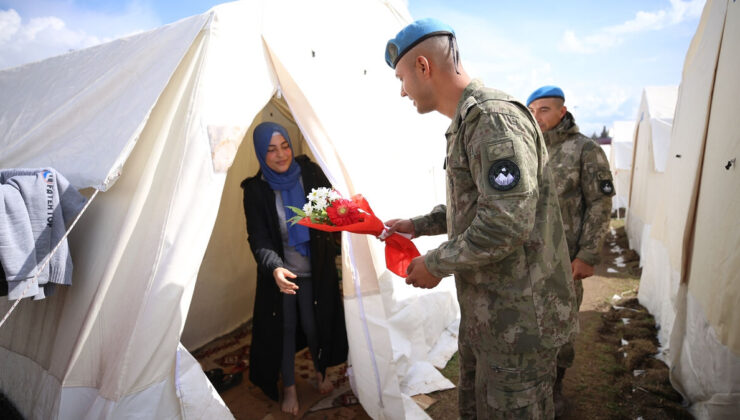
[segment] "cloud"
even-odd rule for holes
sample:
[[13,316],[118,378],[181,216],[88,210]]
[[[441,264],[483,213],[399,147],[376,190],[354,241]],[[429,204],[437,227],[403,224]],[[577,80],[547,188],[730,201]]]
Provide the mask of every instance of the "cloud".
[[687,20],[698,18],[701,14],[706,0],[691,0],[687,1],[671,0],[669,8],[652,12],[638,11],[633,19],[617,25],[605,27],[593,34],[582,37],[577,36],[575,32],[571,30],[565,31],[558,46],[559,51],[583,54],[588,54],[604,50],[621,44],[627,36],[641,32],[659,30],[669,26],[675,25]]
[[479,17],[451,14],[448,18],[456,28],[461,51],[461,57],[466,69],[471,76],[482,79],[486,85],[501,89],[520,100],[525,100],[534,88],[547,84],[562,85],[566,90],[566,104],[572,111],[583,132],[601,131],[603,125],[610,126],[614,119],[633,119],[635,113],[634,109],[639,101],[639,88],[616,82],[608,83],[598,78],[587,77],[570,66],[570,62],[549,61],[550,54],[544,54],[535,50],[540,44],[534,44],[530,41],[509,37],[506,33],[486,24]]
[[488,85],[500,88],[520,99],[524,99],[530,93],[534,86],[554,82],[552,73],[553,65],[543,56],[538,54],[527,41],[507,36],[505,32],[497,30],[495,26],[488,24],[484,18],[459,14],[449,19],[457,29],[456,31],[461,51],[461,58],[467,72],[473,77],[480,78]]
[[134,1],[125,6],[120,11],[103,13],[84,9],[72,2],[56,3],[46,3],[42,1],[33,3],[34,8],[24,7],[25,5],[0,11],[0,69],[16,66],[79,49],[85,48],[158,26],[160,21],[151,10]]
[[614,84],[603,84],[581,83],[570,86],[566,93],[566,104],[575,117],[581,132],[588,135],[594,132],[600,133],[603,126],[610,127],[615,120],[634,120],[639,104],[639,96],[635,94],[640,89]]
[[0,43],[6,42],[12,38],[16,32],[17,33],[21,26],[21,21],[20,17],[16,11],[11,9],[12,10],[4,11],[0,10]]

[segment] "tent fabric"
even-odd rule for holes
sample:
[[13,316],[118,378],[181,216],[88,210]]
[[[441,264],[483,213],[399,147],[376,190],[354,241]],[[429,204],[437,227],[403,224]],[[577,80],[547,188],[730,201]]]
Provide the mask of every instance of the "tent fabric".
[[[153,105],[171,78],[178,65],[209,18],[207,14],[193,17],[154,31],[0,72],[0,89],[4,92],[0,107],[4,120],[0,125],[0,136],[3,140],[2,162],[5,167],[41,167],[40,162],[49,163],[48,155],[55,155],[54,167],[77,188],[91,186],[104,190],[114,181],[140,133]],[[41,100],[33,92],[55,92]],[[118,67],[100,66],[104,62],[121,63]],[[134,96],[125,94],[135,89],[138,93]],[[117,124],[110,124],[109,119],[115,119]]]
[[613,198],[613,209],[627,208],[628,204],[630,191],[630,179],[633,149],[633,141],[635,133],[635,121],[616,121],[611,131],[612,137],[612,142],[609,155],[610,166],[614,181],[614,185],[616,194]]
[[[363,193],[381,218],[406,217],[426,212],[444,199],[442,161],[446,120],[438,115],[420,116],[398,93],[398,81],[374,52],[411,19],[404,3],[389,1],[237,1],[154,30],[32,64],[0,72],[0,167],[52,166],[86,194],[101,190],[69,238],[75,265],[74,285],[41,302],[22,302],[0,331],[0,358],[17,368],[0,370],[0,387],[28,418],[231,418],[230,414],[188,352],[251,318],[255,276],[254,262],[247,248],[239,182],[257,170],[250,139],[251,127],[266,119],[281,119],[298,141],[300,150],[313,156],[343,195]],[[343,234],[342,263],[345,314],[350,342],[350,379],[362,405],[373,418],[428,418],[409,396],[451,386],[432,365],[453,354],[459,313],[452,279],[446,279],[433,291],[415,291],[385,269],[382,243],[369,236]],[[422,253],[442,241],[439,237],[414,241]],[[344,31],[363,36],[335,37]],[[0,311],[8,310],[8,302],[0,302]]]
[[732,160],[737,158],[740,146],[735,139],[737,130],[732,110],[740,107],[740,86],[735,78],[740,63],[740,8],[736,2],[711,0],[706,3],[699,26],[687,53],[675,116],[662,191],[654,202],[661,217],[655,220],[650,233],[638,298],[654,315],[660,327],[659,335],[670,369],[672,383],[691,404],[692,415],[700,419],[734,419],[740,409],[740,318],[736,309],[740,303],[740,262],[737,215],[740,211],[740,181]]
[[649,237],[650,228],[656,213],[651,201],[659,192],[666,164],[670,142],[671,128],[678,89],[676,86],[651,86],[644,89],[637,117],[630,177],[629,196],[625,227],[630,247],[643,256],[646,251],[647,237]]

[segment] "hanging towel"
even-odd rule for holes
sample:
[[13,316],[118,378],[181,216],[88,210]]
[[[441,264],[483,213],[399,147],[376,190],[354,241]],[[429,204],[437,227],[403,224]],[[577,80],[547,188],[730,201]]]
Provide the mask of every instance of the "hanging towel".
[[67,226],[76,216],[83,207],[86,200],[63,176],[50,167],[40,169],[14,169],[0,170],[0,252],[0,258],[8,286],[8,299],[14,300],[20,297],[29,281],[38,273],[37,281],[25,293],[24,297],[32,296],[36,299],[42,299],[51,293],[55,284],[71,285],[72,276],[72,260],[66,238],[44,269],[39,273],[40,265],[64,236]]

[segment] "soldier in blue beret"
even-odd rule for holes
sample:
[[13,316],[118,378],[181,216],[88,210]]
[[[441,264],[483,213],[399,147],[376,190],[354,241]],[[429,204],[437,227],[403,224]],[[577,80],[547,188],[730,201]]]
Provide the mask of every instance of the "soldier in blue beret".
[[[573,116],[565,106],[565,95],[558,86],[543,86],[534,91],[527,100],[527,104],[544,134],[555,188],[558,194],[570,259],[574,286],[579,308],[583,297],[582,279],[593,276],[594,266],[600,261],[600,251],[608,229],[614,190],[609,164],[604,151],[595,141],[580,133]],[[554,400],[556,416],[564,413],[566,404],[562,394],[562,381],[567,368],[573,365],[574,347],[572,341],[563,346],[558,352],[556,381],[554,388]]]
[[448,241],[411,262],[406,282],[416,287],[433,288],[446,276],[454,275],[461,312],[459,336],[460,378],[458,386],[460,417],[464,419],[523,418],[554,418],[552,394],[558,349],[570,340],[576,328],[576,307],[570,265],[556,192],[550,178],[545,142],[533,117],[524,105],[505,93],[485,86],[468,75],[460,62],[455,33],[451,27],[435,19],[423,19],[408,25],[386,44],[385,59],[401,83],[401,96],[412,100],[419,113],[438,111],[452,120],[446,133],[447,143],[446,163],[447,199],[428,214],[410,219],[394,219],[386,222],[392,232],[408,233],[414,236],[447,234]]
[[[543,86],[534,91],[527,99],[527,106],[529,107],[534,100],[545,98],[559,98],[563,103],[565,99],[563,91],[559,87],[555,86],[547,85],[548,86]],[[564,117],[561,114],[560,118]]]

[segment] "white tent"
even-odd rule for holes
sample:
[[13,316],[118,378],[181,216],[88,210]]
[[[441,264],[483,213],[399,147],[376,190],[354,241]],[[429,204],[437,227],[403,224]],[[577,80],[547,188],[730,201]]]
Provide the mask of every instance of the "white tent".
[[611,132],[612,136],[612,143],[610,149],[609,160],[614,182],[616,194],[613,198],[613,210],[617,210],[621,208],[627,208],[630,194],[630,181],[633,147],[633,141],[635,133],[635,121],[615,121]]
[[660,326],[659,337],[671,374],[671,382],[692,404],[692,412],[698,419],[735,419],[740,411],[740,276],[740,226],[740,171],[737,167],[740,151],[735,110],[740,109],[740,84],[736,78],[740,63],[740,3],[727,0],[709,0],[686,56],[665,173],[655,205],[660,216],[654,220],[646,250],[638,298],[651,312]]
[[[343,194],[363,193],[381,219],[424,213],[443,200],[442,161],[446,120],[438,115],[419,116],[399,92],[399,84],[381,56],[386,41],[411,19],[403,1],[252,1],[223,4],[204,14],[106,44],[0,72],[0,168],[53,166],[86,194],[100,190],[69,238],[75,266],[73,285],[42,301],[23,300],[0,330],[0,389],[31,419],[168,418],[228,418],[232,417],[189,352],[251,318],[256,269],[247,245],[239,182],[257,171],[249,128],[268,118],[285,123],[299,150],[312,155]],[[451,278],[429,292],[415,291],[385,269],[382,243],[368,236],[344,234],[342,251],[344,304],[350,349],[351,383],[365,410],[374,418],[426,418],[426,414],[408,396],[452,386],[431,364],[443,365],[456,349],[455,326],[460,317]],[[415,241],[422,253],[443,238]],[[11,302],[0,302],[0,315],[6,314]]]
[[640,255],[644,255],[643,243],[650,232],[651,225],[655,216],[655,199],[658,195],[661,181],[664,176],[670,141],[672,123],[678,89],[676,86],[646,87],[643,91],[641,103],[637,116],[637,127],[633,143],[633,152],[630,178],[629,195],[625,227],[629,242],[630,248],[636,250]]

